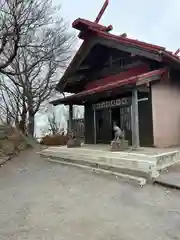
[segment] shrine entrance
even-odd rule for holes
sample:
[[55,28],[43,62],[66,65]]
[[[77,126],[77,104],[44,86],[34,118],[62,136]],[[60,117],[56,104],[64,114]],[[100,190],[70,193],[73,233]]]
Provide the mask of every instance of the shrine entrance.
[[[132,109],[131,98],[124,98],[113,100],[101,102],[93,105],[94,117],[95,124],[94,125],[94,139],[93,143],[108,144],[114,139],[113,122],[115,122],[125,133],[125,139],[128,140],[129,144],[132,145]],[[151,101],[149,97],[148,98],[148,93],[140,93],[138,101],[139,123],[139,137],[141,146],[153,146],[153,139],[152,118]]]
[[109,144],[111,140],[111,124],[110,113],[110,109],[98,109],[100,110],[96,110],[96,143],[98,143]]
[[115,135],[114,137],[113,124],[114,123],[116,123],[117,126],[120,126],[120,111],[119,107],[114,107],[116,108],[112,108],[111,111],[111,140],[114,139]]
[[95,113],[95,143],[99,143],[110,144],[114,137],[113,126],[113,122],[117,122],[116,123],[119,127],[125,131],[125,137],[129,142],[130,145],[132,142],[131,121],[131,103],[129,98],[123,98],[121,99],[113,100],[100,103],[96,104],[93,106]]
[[[113,124],[113,122],[117,122],[116,123],[125,133],[125,139],[128,140],[130,145],[132,144],[132,139],[131,122],[131,106],[124,106],[120,107],[116,107],[111,109],[111,127]],[[114,137],[114,132],[112,128],[112,140]]]

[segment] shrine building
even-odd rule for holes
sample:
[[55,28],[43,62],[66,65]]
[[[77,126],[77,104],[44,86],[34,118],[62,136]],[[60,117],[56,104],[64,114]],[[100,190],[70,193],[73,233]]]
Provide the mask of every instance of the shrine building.
[[70,120],[70,128],[73,114],[73,105],[83,105],[85,110],[84,112],[85,132],[85,144],[99,144],[97,143],[109,144],[113,138],[112,123],[115,121],[125,132],[126,139],[135,147],[141,146],[158,147],[168,147],[180,145],[180,58],[177,56],[179,52],[173,53],[168,51],[163,47],[128,38],[126,34],[118,35],[111,34],[112,26],[105,26],[101,25],[97,22],[93,22],[83,19],[77,19],[73,24],[73,28],[79,30],[79,38],[84,41],[56,87],[56,91],[72,93],[72,95],[50,102],[56,106],[60,104],[69,105]]

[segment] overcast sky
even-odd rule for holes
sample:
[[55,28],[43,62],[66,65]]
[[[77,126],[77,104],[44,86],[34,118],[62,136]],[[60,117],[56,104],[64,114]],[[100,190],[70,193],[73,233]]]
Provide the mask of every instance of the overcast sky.
[[[140,40],[145,41],[164,46],[170,50],[175,50],[180,47],[180,0],[113,0],[109,0],[109,5],[104,15],[100,22],[105,25],[112,24],[114,28],[113,33],[120,34],[125,32],[131,37]],[[56,3],[62,5],[62,13],[66,20],[68,20],[71,25],[76,18],[80,17],[94,21],[100,9],[104,2],[104,0],[52,0]]]

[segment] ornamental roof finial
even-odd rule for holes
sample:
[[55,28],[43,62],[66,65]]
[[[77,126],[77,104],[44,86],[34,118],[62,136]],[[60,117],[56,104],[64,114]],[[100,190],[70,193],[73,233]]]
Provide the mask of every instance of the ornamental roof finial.
[[105,1],[100,11],[99,12],[97,17],[96,18],[95,23],[98,23],[99,22],[107,7],[109,3],[109,0],[105,0]]

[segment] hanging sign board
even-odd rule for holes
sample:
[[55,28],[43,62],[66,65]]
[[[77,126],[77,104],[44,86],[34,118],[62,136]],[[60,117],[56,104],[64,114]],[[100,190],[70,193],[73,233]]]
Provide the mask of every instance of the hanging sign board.
[[114,100],[110,100],[97,103],[92,105],[92,106],[94,110],[106,108],[110,108],[117,107],[117,106],[121,107],[129,105],[131,105],[131,98],[127,97],[125,98],[123,98]]

